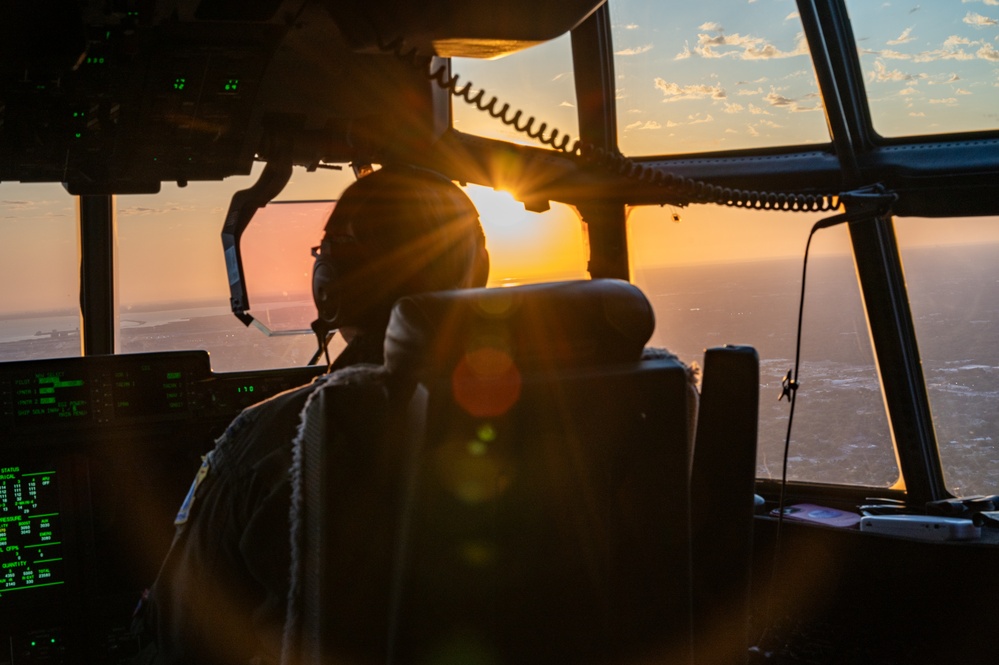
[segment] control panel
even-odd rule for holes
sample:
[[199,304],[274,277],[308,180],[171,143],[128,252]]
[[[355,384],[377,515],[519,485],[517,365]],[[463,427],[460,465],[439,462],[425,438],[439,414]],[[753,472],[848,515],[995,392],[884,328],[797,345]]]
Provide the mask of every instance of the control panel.
[[132,610],[144,588],[151,584],[174,535],[173,519],[201,458],[240,410],[285,390],[307,383],[324,371],[320,367],[214,374],[206,351],[174,352],[51,359],[0,364],[0,665],[27,663],[125,663],[141,647],[129,628]]

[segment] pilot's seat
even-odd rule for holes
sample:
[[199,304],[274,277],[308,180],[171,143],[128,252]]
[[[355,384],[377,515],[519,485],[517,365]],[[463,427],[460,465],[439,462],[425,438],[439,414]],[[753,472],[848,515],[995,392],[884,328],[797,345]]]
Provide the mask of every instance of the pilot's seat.
[[655,327],[651,306],[638,288],[615,279],[426,294],[401,300],[392,313],[383,368],[360,368],[318,390],[307,408],[296,452],[293,575],[285,658],[287,663],[587,663],[690,662],[692,641],[690,529],[691,372],[670,356],[643,360],[643,348]]

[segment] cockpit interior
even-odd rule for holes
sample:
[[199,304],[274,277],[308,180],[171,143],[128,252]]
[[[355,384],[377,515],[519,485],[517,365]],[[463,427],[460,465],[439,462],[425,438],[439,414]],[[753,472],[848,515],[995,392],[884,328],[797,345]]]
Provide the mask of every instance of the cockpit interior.
[[[334,662],[338,641],[390,663],[728,663],[788,665],[994,663],[999,527],[999,260],[999,4],[994,0],[930,3],[847,0],[508,0],[501,3],[449,0],[17,0],[0,7],[0,663],[130,663],[143,647],[131,615],[170,546],[177,511],[204,456],[242,409],[321,377],[345,343],[311,329],[313,248],[346,186],[387,163],[435,171],[460,185],[478,209],[493,263],[488,284],[474,306],[496,312],[523,298],[522,318],[546,322],[539,340],[476,319],[450,330],[443,350],[427,342],[420,322],[473,301],[432,294],[392,313],[407,334],[385,351],[389,369],[419,364],[426,416],[384,416],[402,449],[433,481],[418,481],[380,438],[397,490],[444,513],[392,512],[392,529],[362,533],[338,510],[315,518],[316,533],[350,534],[355,548],[308,560],[321,582],[303,582],[299,649],[284,662]],[[508,412],[441,406],[459,383],[454,356],[479,325],[517,343],[518,391]],[[364,493],[385,479],[345,475],[317,452],[317,473],[346,478],[329,501],[391,513]],[[365,588],[346,568],[363,545],[392,582]],[[495,641],[456,641],[449,628],[470,617]],[[332,587],[373,608],[348,618]],[[463,554],[450,570],[399,562],[446,561],[452,544]],[[451,530],[503,533],[502,548]],[[452,450],[447,443],[462,427],[473,434]],[[564,533],[552,525],[557,515],[574,525]]]

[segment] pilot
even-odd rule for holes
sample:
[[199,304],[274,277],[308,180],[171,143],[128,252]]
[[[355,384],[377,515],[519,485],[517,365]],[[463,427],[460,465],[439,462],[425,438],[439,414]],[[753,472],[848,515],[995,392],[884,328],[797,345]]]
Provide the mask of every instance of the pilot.
[[[148,643],[136,659],[141,663],[269,663],[279,661],[289,582],[289,517],[292,446],[305,402],[318,383],[314,382],[248,408],[237,417],[207,455],[176,518],[176,535],[156,580],[137,610],[136,629]],[[315,257],[313,293],[319,316],[314,326],[322,339],[327,330],[338,329],[349,344],[331,365],[331,371],[362,363],[381,364],[385,331],[393,303],[402,296],[428,291],[484,286],[490,265],[484,237],[474,205],[457,186],[442,176],[416,168],[387,166],[358,180],[344,191],[326,224],[324,237]]]

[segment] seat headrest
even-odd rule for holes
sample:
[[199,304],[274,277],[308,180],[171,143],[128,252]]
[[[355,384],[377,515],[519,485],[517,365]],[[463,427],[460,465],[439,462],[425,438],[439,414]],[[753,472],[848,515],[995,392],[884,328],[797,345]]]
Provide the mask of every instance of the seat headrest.
[[505,354],[522,371],[583,366],[638,360],[654,329],[654,315],[650,303],[638,288],[624,280],[598,279],[535,284],[508,288],[472,289],[427,293],[400,299],[393,308],[385,339],[385,364],[391,374],[420,378],[448,374],[467,354],[484,350]]

